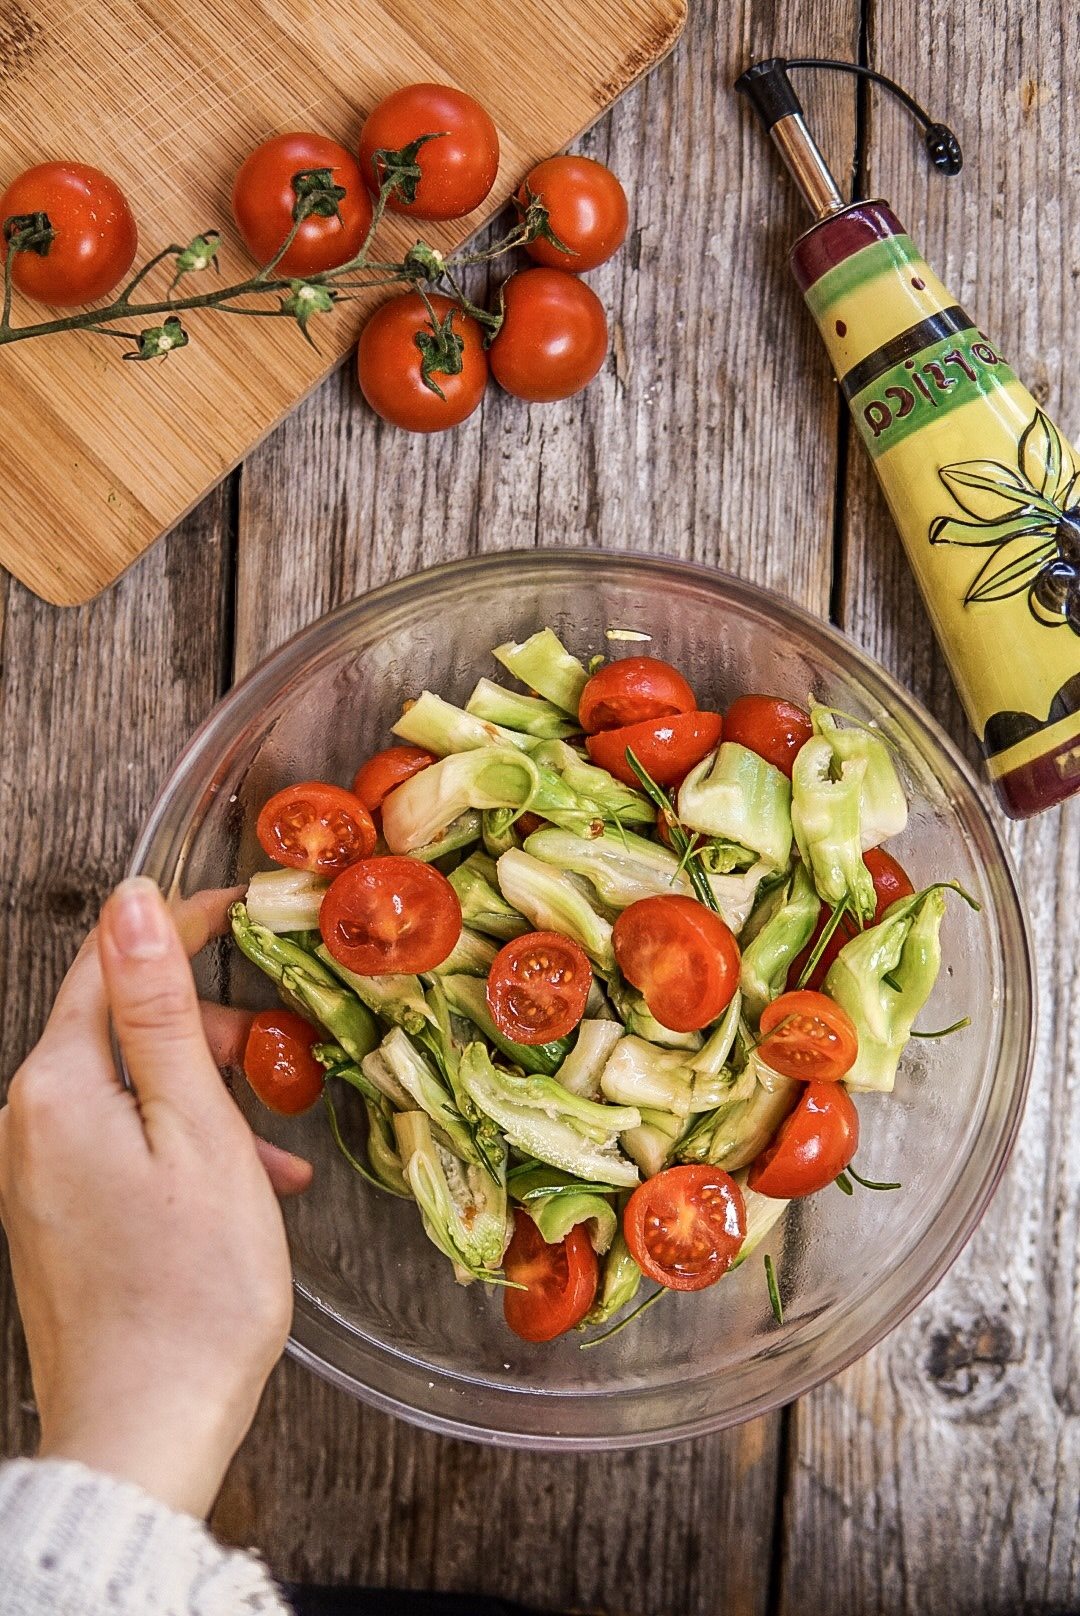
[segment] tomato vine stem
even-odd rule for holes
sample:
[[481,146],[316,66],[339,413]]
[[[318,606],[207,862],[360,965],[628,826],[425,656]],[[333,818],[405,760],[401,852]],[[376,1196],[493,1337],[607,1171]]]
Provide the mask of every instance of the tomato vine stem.
[[[108,303],[55,318],[18,325],[12,323],[14,261],[19,250],[48,251],[51,227],[45,215],[32,233],[17,219],[0,223],[7,241],[4,263],[3,309],[0,315],[0,346],[77,330],[121,338],[135,345],[124,357],[139,359],[164,357],[190,340],[179,316],[212,308],[228,315],[292,319],[309,342],[308,322],[314,315],[328,312],[350,292],[398,285],[416,290],[427,304],[436,343],[441,332],[428,292],[444,286],[463,312],[478,320],[490,335],[498,328],[499,318],[469,301],[454,271],[491,261],[547,231],[547,208],[536,198],[522,219],[490,247],[448,258],[419,240],[403,261],[371,261],[369,256],[392,193],[400,187],[400,176],[387,172],[373,205],[371,221],[359,250],[343,265],[303,276],[286,276],[279,269],[306,218],[335,216],[344,192],[334,184],[329,170],[309,170],[294,175],[293,188],[297,198],[291,227],[274,255],[247,278],[206,292],[175,295],[179,283],[188,275],[216,267],[220,233],[209,229],[185,246],[173,243],[153,255]],[[134,294],[157,268],[171,261],[176,271],[165,296],[134,302]],[[163,315],[165,323],[138,331],[127,328],[127,322],[151,319]],[[278,295],[277,307],[245,306],[247,300]],[[438,359],[429,366],[437,374]]]

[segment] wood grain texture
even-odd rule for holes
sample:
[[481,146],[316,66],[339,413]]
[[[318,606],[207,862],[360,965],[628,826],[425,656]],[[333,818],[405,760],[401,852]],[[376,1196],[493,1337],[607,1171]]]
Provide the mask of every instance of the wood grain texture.
[[[675,53],[595,129],[582,146],[619,172],[630,195],[633,234],[623,255],[590,277],[612,317],[611,361],[588,392],[561,405],[528,408],[491,388],[479,413],[449,440],[410,438],[388,430],[362,406],[350,371],[333,377],[243,467],[235,633],[237,673],[337,601],[432,562],[484,550],[581,543],[686,556],[756,577],[823,613],[829,598],[837,409],[832,388],[793,288],[761,297],[758,285],[800,222],[744,110],[727,88],[748,58],[781,48],[771,6],[735,12],[700,5]],[[573,1458],[491,1452],[414,1433],[285,1364],[274,1377],[254,1432],[235,1465],[215,1520],[235,1541],[257,1541],[282,1576],[504,1592],[534,1605],[652,1616],[764,1616],[768,1600],[779,1418],[659,1452]],[[855,147],[852,99],[829,93],[814,103],[824,140],[842,167]],[[857,8],[833,3],[821,9],[807,48],[850,55],[856,46]],[[781,411],[769,404],[791,385],[804,403]],[[296,1496],[320,1498],[318,1514],[299,1521]]]
[[[246,152],[272,132],[298,128],[325,130],[354,148],[364,112],[392,88],[421,78],[457,83],[481,99],[498,125],[502,147],[499,177],[488,201],[470,217],[425,231],[443,251],[461,241],[498,207],[530,165],[590,125],[609,102],[671,46],[682,24],[685,0],[562,0],[555,15],[543,0],[442,0],[437,9],[413,0],[355,5],[346,0],[196,0],[179,13],[163,1],[111,0],[88,6],[77,0],[43,0],[31,9],[11,0],[0,8],[0,188],[45,152],[91,160],[115,176],[133,206],[147,257],[170,241],[185,242],[214,223],[224,229],[223,268],[232,277],[247,260],[231,226],[228,191]],[[109,583],[265,435],[350,348],[364,312],[380,294],[362,294],[323,326],[318,350],[303,343],[289,321],[237,320],[204,312],[189,319],[193,345],[167,367],[120,364],[115,344],[85,333],[70,333],[6,349],[0,405],[0,471],[7,493],[0,514],[0,561],[47,599],[63,605],[85,600]],[[379,241],[395,260],[416,240],[416,225],[390,220]],[[164,269],[145,284],[161,296],[169,277]],[[15,318],[26,323],[41,316],[21,304]]]
[[[954,1269],[909,1320],[861,1363],[802,1402],[795,1412],[787,1487],[781,1611],[787,1616],[864,1611],[974,1616],[1075,1611],[1080,1603],[1080,1378],[1078,1370],[1080,1192],[1075,1167],[1080,1131],[1080,1040],[1077,1030],[1080,803],[1007,831],[1029,908],[1042,1006],[1033,1084],[1018,1147],[989,1213]],[[905,9],[876,1],[871,10],[870,58],[960,133],[967,158],[962,178],[949,182],[929,170],[913,127],[889,102],[875,98],[868,133],[867,195],[889,197],[945,283],[999,341],[1022,378],[1076,442],[1080,410],[1073,355],[1080,260],[1080,122],[1070,65],[1080,49],[1078,13],[1067,3],[1018,7],[927,4],[915,32]],[[974,759],[975,748],[868,464],[857,442],[852,449],[846,493],[842,625],[918,694]]]

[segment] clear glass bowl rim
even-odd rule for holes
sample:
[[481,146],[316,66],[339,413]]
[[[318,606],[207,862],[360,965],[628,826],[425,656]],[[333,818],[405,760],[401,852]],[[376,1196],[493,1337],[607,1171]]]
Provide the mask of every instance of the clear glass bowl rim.
[[[938,721],[878,663],[841,632],[782,595],[714,567],[627,551],[561,547],[548,550],[508,549],[436,564],[344,602],[290,637],[233,686],[212,709],[179,756],[159,792],[131,854],[127,873],[151,876],[170,894],[182,875],[184,845],[198,821],[207,786],[258,718],[267,701],[334,650],[342,635],[384,616],[419,594],[438,596],[506,572],[524,583],[563,572],[629,571],[660,584],[686,582],[723,590],[750,609],[771,614],[781,627],[825,652],[878,703],[927,733],[952,772],[978,835],[983,862],[996,863],[1008,901],[1001,908],[1010,925],[1000,944],[1010,971],[1010,1024],[1014,1034],[999,1045],[997,1067],[1012,1064],[1013,1082],[991,1147],[952,1225],[927,1260],[924,1240],[890,1276],[894,1282],[906,1266],[911,1272],[891,1307],[838,1340],[836,1321],[812,1343],[811,1363],[795,1373],[779,1392],[774,1388],[723,1411],[697,1415],[643,1432],[543,1434],[506,1425],[496,1428],[419,1407],[406,1397],[370,1384],[329,1362],[293,1331],[287,1347],[289,1355],[332,1383],[377,1408],[438,1433],[494,1445],[553,1451],[611,1450],[692,1438],[734,1425],[786,1405],[839,1373],[875,1346],[927,1296],[955,1260],[982,1218],[1008,1163],[1022,1117],[1033,1064],[1036,983],[1030,935],[1010,855],[986,809],[981,782]],[[568,1398],[528,1392],[552,1406]],[[318,1336],[322,1321],[310,1320]]]

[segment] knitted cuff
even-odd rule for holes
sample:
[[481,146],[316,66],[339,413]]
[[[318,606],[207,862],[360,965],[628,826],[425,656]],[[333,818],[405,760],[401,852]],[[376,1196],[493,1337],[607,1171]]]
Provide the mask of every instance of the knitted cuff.
[[62,1460],[17,1460],[0,1466],[0,1616],[167,1616],[288,1616],[288,1612],[264,1565],[253,1555],[220,1547],[200,1521],[172,1511],[131,1484],[100,1475],[78,1463]]

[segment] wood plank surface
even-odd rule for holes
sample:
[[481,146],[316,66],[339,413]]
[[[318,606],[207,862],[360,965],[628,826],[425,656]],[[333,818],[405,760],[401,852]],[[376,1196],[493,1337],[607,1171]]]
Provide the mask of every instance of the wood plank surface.
[[[93,606],[58,614],[9,581],[1,590],[4,716],[0,801],[7,823],[30,828],[0,852],[6,919],[0,942],[7,996],[0,1073],[8,1074],[37,1033],[68,958],[123,863],[161,775],[221,687],[336,601],[436,560],[492,549],[581,542],[694,557],[772,585],[825,615],[833,588],[846,627],[917,690],[959,738],[964,726],[861,451],[853,447],[844,497],[842,573],[832,557],[839,408],[817,338],[786,273],[786,248],[802,222],[788,184],[728,85],[749,56],[798,51],[854,57],[861,33],[859,0],[828,0],[800,19],[775,4],[698,0],[677,51],[594,129],[581,148],[612,163],[629,189],[634,224],[626,252],[591,278],[612,316],[613,356],[595,386],[576,401],[530,410],[492,390],[477,417],[449,439],[412,439],[382,427],[361,404],[349,368],[331,377],[201,509]],[[964,1258],[911,1320],[866,1360],[783,1416],[670,1449],[570,1458],[485,1450],[427,1436],[359,1405],[289,1364],[279,1368],[219,1503],[214,1524],[230,1540],[258,1544],[282,1577],[499,1592],[535,1605],[627,1616],[1048,1616],[1080,1608],[1077,1190],[1070,1164],[1080,1144],[1075,1001],[1080,917],[1074,808],[1013,832],[1039,952],[1044,1013],[1032,1100],[1014,1167]],[[1069,366],[1070,300],[1079,277],[1076,121],[1067,74],[1080,42],[1065,0],[997,17],[973,0],[932,0],[916,36],[909,8],[865,0],[871,57],[961,128],[970,165],[957,183],[929,175],[913,132],[883,107],[871,123],[871,186],[886,190],[957,294],[979,312],[1067,429],[1080,415]],[[32,1452],[36,1431],[6,1260],[0,1253],[0,1453]],[[813,78],[804,100],[840,178],[856,152],[851,87]]]
[[[297,128],[324,130],[354,150],[363,116],[387,91],[417,79],[459,83],[487,106],[501,134],[500,173],[489,199],[469,218],[425,229],[426,238],[443,250],[460,242],[500,205],[529,166],[591,124],[608,103],[671,46],[683,22],[684,0],[561,0],[556,12],[541,0],[442,0],[436,9],[413,0],[355,5],[346,0],[191,0],[180,17],[168,4],[138,0],[39,0],[30,11],[17,2],[0,8],[0,188],[45,152],[95,162],[119,182],[139,222],[144,260],[172,241],[186,242],[213,224],[223,229],[222,266],[231,283],[250,271],[228,209],[232,179],[246,154],[270,133]],[[351,347],[365,310],[382,294],[364,293],[323,323],[318,348],[304,344],[289,320],[235,320],[203,311],[187,320],[193,344],[167,366],[118,364],[116,345],[88,333],[71,333],[4,349],[5,386],[0,392],[0,471],[7,495],[0,509],[0,561],[45,598],[61,604],[83,601],[108,584],[266,434]],[[389,258],[397,260],[416,238],[415,223],[389,219],[378,239]],[[19,299],[16,323],[39,321],[42,312]],[[163,267],[145,285],[162,297],[170,274]]]
[[[1080,1360],[1080,1185],[1075,1167],[1080,1136],[1080,1035],[1077,1031],[1080,801],[1009,831],[1036,949],[1041,1006],[1037,1054],[1026,1118],[1006,1179],[970,1246],[929,1299],[871,1355],[796,1407],[787,1477],[781,1611],[787,1616],[859,1612],[992,1616],[1080,1609]],[[926,5],[913,31],[908,9],[875,0],[870,13],[869,58],[959,131],[967,158],[962,177],[948,181],[930,169],[908,117],[875,93],[867,135],[866,195],[889,197],[947,286],[1000,343],[1018,372],[1075,443],[1080,432],[1080,395],[1073,360],[1080,261],[1080,118],[1071,69],[1080,51],[1080,17],[1068,0],[1035,6]],[[865,455],[853,445],[846,491],[842,625],[918,694],[974,758],[974,746]]]

